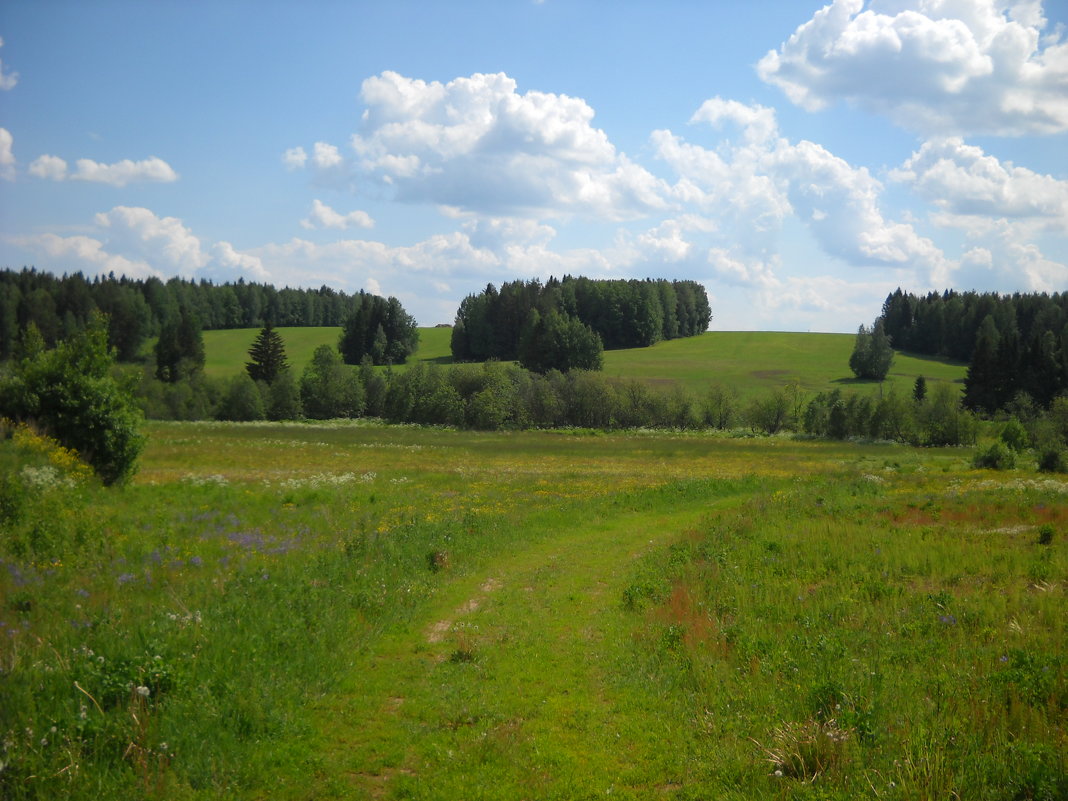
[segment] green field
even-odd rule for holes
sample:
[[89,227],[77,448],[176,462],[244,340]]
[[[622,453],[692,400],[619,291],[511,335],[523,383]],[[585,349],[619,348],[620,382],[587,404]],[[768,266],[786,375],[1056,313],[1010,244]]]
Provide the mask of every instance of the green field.
[[[205,373],[217,377],[229,377],[243,370],[248,358],[248,351],[261,329],[244,329],[203,331],[205,350]],[[285,343],[287,357],[291,367],[299,374],[311,360],[314,351],[319,345],[328,344],[336,348],[341,331],[339,327],[294,327],[277,329]],[[414,358],[439,363],[451,361],[450,341],[451,328],[419,328],[420,342],[419,349]]]
[[0,560],[0,798],[457,799],[578,798],[683,799],[1060,799],[1068,795],[1068,551],[1068,481],[1033,473],[1033,457],[1012,472],[973,471],[970,451],[690,433],[473,432],[343,421],[321,424],[152,423],[136,481],[122,489],[102,489],[73,470],[69,458],[27,435],[0,442]]
[[[606,352],[604,371],[607,376],[637,378],[655,384],[678,382],[698,392],[715,383],[735,387],[744,398],[797,380],[804,390],[823,391],[837,387],[876,391],[877,383],[855,380],[847,367],[855,339],[854,335],[756,332],[710,332],[697,337],[661,342],[651,347]],[[203,332],[206,354],[205,372],[215,376],[231,376],[242,369],[258,329]],[[910,392],[917,376],[922,375],[929,381],[961,382],[966,365],[943,360],[897,353],[886,387],[895,386],[902,392]],[[285,328],[279,330],[284,338],[290,363],[299,372],[308,363],[315,348],[322,343],[336,345],[339,328]],[[420,328],[420,346],[412,360],[451,364],[450,328]]]

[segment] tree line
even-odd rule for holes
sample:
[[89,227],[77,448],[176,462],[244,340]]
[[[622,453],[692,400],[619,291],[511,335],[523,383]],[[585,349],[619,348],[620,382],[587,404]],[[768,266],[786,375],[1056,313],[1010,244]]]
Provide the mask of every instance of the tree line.
[[[394,423],[440,425],[479,430],[549,428],[620,429],[653,428],[687,430],[715,429],[756,434],[797,433],[821,438],[893,441],[919,446],[959,446],[976,444],[980,426],[978,418],[962,405],[959,390],[939,381],[929,393],[925,379],[918,378],[911,394],[899,394],[894,388],[878,396],[845,393],[838,389],[809,396],[795,383],[744,400],[731,388],[713,384],[701,393],[681,387],[655,388],[637,380],[609,378],[600,373],[582,370],[537,372],[492,360],[480,364],[436,365],[418,361],[404,371],[375,369],[368,355],[357,370],[345,365],[335,348],[323,344],[299,377],[283,368],[272,383],[252,380],[259,368],[250,362],[248,371],[227,381],[199,379],[200,404],[184,407],[174,401],[191,397],[169,386],[170,398],[149,394],[160,382],[143,383],[139,400],[149,417],[210,418],[238,421],[374,417]],[[1015,409],[1005,426],[1023,428],[1023,445],[1035,448],[1040,462],[1068,471],[1068,397],[1057,398],[1047,412],[1034,407]]]
[[957,292],[931,293],[922,297],[898,290],[886,297],[879,320],[895,348],[921,354],[946,357],[969,363],[965,386],[964,404],[976,411],[989,414],[1005,408],[1020,396],[1047,409],[1054,399],[1068,391],[1068,293],[1037,293],[1002,295],[995,293]]
[[[642,347],[667,339],[697,335],[705,331],[712,316],[705,288],[695,281],[641,280],[599,280],[567,276],[562,279],[551,278],[544,284],[537,280],[505,282],[499,290],[491,283],[482,292],[465,297],[457,312],[450,345],[454,361],[519,360],[538,372],[550,369],[596,369],[598,359],[592,337],[597,336],[603,349]],[[531,345],[536,338],[549,342],[574,342],[574,347],[565,350],[586,353],[578,365],[562,357],[539,363],[534,357],[545,348]]]
[[195,281],[178,278],[163,281],[157,278],[135,279],[111,275],[87,278],[79,272],[58,276],[28,268],[21,270],[0,269],[0,361],[11,358],[20,331],[34,323],[48,347],[87,328],[95,311],[108,315],[108,344],[116,350],[119,361],[136,361],[146,340],[159,334],[168,323],[177,324],[183,314],[200,329],[258,328],[269,322],[275,326],[341,326],[362,302],[361,293],[350,295],[323,285],[318,289],[276,289],[273,285],[243,282],[216,284],[206,280]]

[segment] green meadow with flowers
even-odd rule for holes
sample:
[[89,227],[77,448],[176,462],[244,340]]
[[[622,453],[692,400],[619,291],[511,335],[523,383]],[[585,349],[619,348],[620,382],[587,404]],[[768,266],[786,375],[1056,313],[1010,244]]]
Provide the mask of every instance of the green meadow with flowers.
[[1058,799],[1068,797],[1068,480],[1028,470],[976,471],[970,450],[743,436],[738,432],[469,431],[346,421],[311,424],[150,423],[138,473],[127,487],[103,488],[71,453],[25,429],[5,429],[0,448],[0,797],[6,799],[433,799],[610,798],[655,799]]

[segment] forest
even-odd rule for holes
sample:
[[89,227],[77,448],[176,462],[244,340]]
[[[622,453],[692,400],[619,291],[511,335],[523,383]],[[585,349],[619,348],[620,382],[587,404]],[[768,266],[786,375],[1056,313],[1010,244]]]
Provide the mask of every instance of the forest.
[[704,287],[695,281],[641,280],[598,280],[566,276],[559,280],[552,277],[544,284],[537,280],[508,282],[498,289],[491,283],[480,293],[467,296],[458,309],[452,337],[452,354],[455,361],[483,361],[490,358],[505,360],[524,359],[524,340],[532,337],[539,321],[558,315],[564,321],[574,319],[597,335],[605,349],[645,347],[662,340],[698,335],[706,331],[712,315]]
[[885,300],[879,320],[895,349],[921,354],[946,357],[970,363],[965,383],[964,403],[975,411],[991,414],[1013,403],[1033,403],[1046,409],[1054,399],[1068,390],[1068,293],[1037,293],[1002,295],[996,293],[958,292],[951,290],[919,296],[898,289]]
[[49,347],[86,328],[95,310],[109,316],[108,343],[116,350],[120,361],[135,361],[147,339],[157,336],[168,321],[178,322],[183,308],[201,329],[258,328],[269,322],[278,327],[309,326],[341,326],[351,314],[360,297],[324,286],[317,289],[276,288],[272,285],[243,282],[217,284],[203,280],[198,282],[175,277],[165,282],[157,278],[135,279],[111,275],[89,279],[79,272],[58,276],[26,267],[20,271],[0,269],[0,361],[11,357],[20,330],[34,324]]

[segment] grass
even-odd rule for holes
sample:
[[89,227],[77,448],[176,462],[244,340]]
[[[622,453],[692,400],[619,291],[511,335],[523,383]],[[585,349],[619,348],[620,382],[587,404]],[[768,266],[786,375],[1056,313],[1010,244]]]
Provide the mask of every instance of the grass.
[[[248,358],[248,350],[261,329],[251,329],[215,330],[203,332],[205,348],[205,374],[217,377],[229,377],[243,370]],[[337,327],[291,327],[277,329],[284,341],[289,364],[298,376],[310,361],[317,346],[328,344],[336,348],[341,329]],[[450,339],[451,328],[420,328],[420,346],[412,361],[428,361],[436,363],[451,363]]]
[[0,513],[4,527],[0,571],[0,794],[5,798],[583,798],[609,794],[626,798],[1061,798],[1068,790],[1068,625],[1064,610],[1068,484],[1032,472],[1030,455],[1013,471],[975,471],[970,451],[697,434],[560,432],[478,433],[358,422],[316,424],[151,423],[141,473],[124,490],[101,489],[45,443],[28,438],[0,443]]
[[[639,379],[654,384],[679,383],[699,393],[715,382],[736,388],[743,397],[764,393],[794,380],[813,393],[838,388],[877,392],[877,383],[855,380],[847,366],[855,339],[854,335],[757,332],[710,332],[698,337],[661,342],[651,347],[605,352],[605,375]],[[243,369],[248,350],[259,329],[204,332],[207,374],[226,377]],[[944,360],[898,353],[884,389],[895,387],[902,393],[911,393],[916,376],[923,375],[930,382],[962,382],[966,366]],[[285,340],[289,362],[299,373],[310,360],[313,350],[320,344],[336,345],[339,328],[284,328],[279,330]],[[438,364],[451,364],[450,328],[420,328],[420,347],[411,361],[426,361]]]
[[[715,382],[734,387],[744,396],[760,394],[796,380],[804,390],[815,392],[836,388],[874,390],[877,382],[857,381],[847,367],[856,336],[841,334],[758,332],[709,332],[698,337],[661,342],[649,348],[605,352],[605,374],[637,378],[654,383],[680,382],[694,390],[701,390]],[[903,393],[911,393],[916,376],[923,375],[929,381],[960,382],[963,378],[966,366],[938,359],[911,356],[898,352],[886,384]]]

